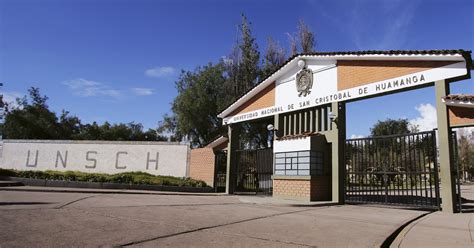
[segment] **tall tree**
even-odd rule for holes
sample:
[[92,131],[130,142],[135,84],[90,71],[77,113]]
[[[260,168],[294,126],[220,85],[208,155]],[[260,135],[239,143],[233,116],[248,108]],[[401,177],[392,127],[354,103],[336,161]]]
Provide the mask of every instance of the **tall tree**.
[[304,53],[309,53],[314,52],[315,40],[315,36],[314,34],[304,22],[303,20],[299,20],[298,25],[298,36],[300,43],[301,51]]
[[397,119],[399,120],[391,119],[387,119],[383,121],[378,121],[371,129],[371,136],[381,136],[388,135],[405,134],[410,133],[410,125],[408,119]]
[[265,53],[263,62],[263,66],[261,70],[261,78],[263,79],[269,76],[279,68],[285,62],[286,58],[286,53],[284,49],[270,37],[269,37],[267,41],[267,47]]
[[310,53],[315,51],[315,35],[308,26],[308,25],[305,24],[303,20],[299,20],[297,26],[297,32],[298,33],[294,34],[287,33],[290,45],[290,50],[291,56],[292,56],[300,52],[303,53]]
[[289,33],[287,33],[288,38],[290,46],[290,56],[293,56],[297,54],[298,52],[298,45],[297,38],[293,35]]
[[215,65],[209,64],[203,67],[199,67],[193,72],[187,71],[183,71],[179,79],[176,83],[176,87],[178,91],[178,95],[174,100],[172,105],[173,117],[168,117],[161,125],[169,128],[161,128],[160,130],[174,131],[176,136],[181,137],[187,137],[193,147],[200,147],[211,141],[217,136],[223,132],[221,121],[217,116],[218,112],[223,106],[223,101],[227,98],[224,93],[224,85],[225,81],[224,74],[224,66],[220,63]]
[[239,31],[240,35],[234,47],[230,56],[231,62],[226,64],[227,70],[226,70],[228,77],[226,89],[231,91],[229,93],[231,97],[226,99],[229,103],[237,98],[237,97],[246,92],[254,86],[258,79],[259,73],[259,66],[260,54],[256,40],[252,35],[251,28],[250,29],[251,23],[247,20],[246,16],[242,14],[242,22],[239,26]]

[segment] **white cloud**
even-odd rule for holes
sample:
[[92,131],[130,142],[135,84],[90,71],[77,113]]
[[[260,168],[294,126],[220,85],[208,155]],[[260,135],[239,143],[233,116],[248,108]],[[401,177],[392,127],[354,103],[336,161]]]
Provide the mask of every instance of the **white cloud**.
[[131,89],[134,94],[141,96],[146,96],[155,94],[155,90],[150,88],[133,88]]
[[155,78],[159,78],[169,76],[175,73],[175,69],[174,68],[169,66],[164,66],[166,67],[156,67],[148,69],[145,71],[145,75],[151,77]]
[[350,139],[355,139],[364,138],[367,136],[361,135],[352,134],[350,137]]
[[413,126],[417,127],[419,131],[429,131],[437,127],[437,118],[436,109],[433,105],[429,104],[421,104],[415,107],[415,108],[419,113],[420,116],[414,119],[409,120],[410,124]]
[[112,88],[104,83],[78,78],[80,79],[75,79],[66,81],[61,83],[69,87],[70,90],[76,95],[84,97],[103,96],[113,97],[116,98],[122,96],[121,91]]

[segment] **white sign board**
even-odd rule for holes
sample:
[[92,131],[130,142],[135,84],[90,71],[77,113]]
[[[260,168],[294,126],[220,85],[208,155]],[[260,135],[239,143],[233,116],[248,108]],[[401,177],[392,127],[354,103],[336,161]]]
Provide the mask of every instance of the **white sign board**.
[[387,93],[394,91],[425,85],[440,80],[461,76],[466,74],[466,66],[465,62],[460,62],[437,68],[393,78],[343,90],[338,91],[337,67],[329,62],[327,65],[308,65],[313,71],[313,85],[311,93],[305,96],[299,96],[297,90],[295,76],[297,70],[292,71],[280,80],[276,81],[275,106],[240,114],[224,119],[224,123],[230,124],[274,115],[303,109],[336,102],[342,102],[354,99]]
[[4,140],[1,153],[0,168],[20,170],[47,170],[70,171],[79,171],[93,173],[105,173],[112,174],[124,172],[138,171],[145,172],[156,175],[161,175],[181,177],[187,177],[187,171],[189,146],[175,143],[161,142],[118,142],[96,141],[65,141],[33,140]]

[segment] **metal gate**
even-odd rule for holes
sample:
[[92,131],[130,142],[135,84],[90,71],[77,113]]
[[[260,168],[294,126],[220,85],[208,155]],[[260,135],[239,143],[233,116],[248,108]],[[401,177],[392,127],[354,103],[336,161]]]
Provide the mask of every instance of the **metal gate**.
[[237,170],[235,184],[235,193],[253,193],[272,194],[272,188],[273,160],[273,149],[244,150],[239,150],[235,151],[236,157]]
[[349,203],[375,203],[434,208],[439,208],[440,204],[438,168],[437,159],[436,137],[433,131],[401,135],[395,135],[346,140],[346,147],[345,151],[346,159],[345,201]]
[[219,151],[215,152],[215,171],[214,176],[215,174],[214,182],[214,186],[215,192],[225,192],[226,184],[226,179],[227,159],[227,152],[225,151]]

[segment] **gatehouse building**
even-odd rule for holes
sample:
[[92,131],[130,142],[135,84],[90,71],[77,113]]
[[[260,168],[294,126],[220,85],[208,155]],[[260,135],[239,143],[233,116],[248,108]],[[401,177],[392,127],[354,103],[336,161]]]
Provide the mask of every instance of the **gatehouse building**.
[[[227,143],[225,158],[225,170],[216,173],[213,183],[223,182],[225,173],[225,189],[227,193],[254,192],[270,194],[274,197],[307,201],[331,201],[336,203],[363,202],[440,208],[444,211],[454,212],[456,208],[456,191],[454,174],[452,128],[474,125],[474,95],[450,95],[450,83],[471,78],[472,65],[471,52],[463,50],[418,50],[409,51],[319,52],[295,55],[289,59],[277,70],[235,101],[218,115],[228,129],[228,135],[217,140],[219,144],[205,148],[216,153],[215,147]],[[424,87],[435,87],[438,130],[397,136],[372,137],[352,140],[346,139],[346,103],[416,89]],[[244,123],[250,125],[257,123],[267,125],[273,136],[271,148],[247,150],[238,145]]]

